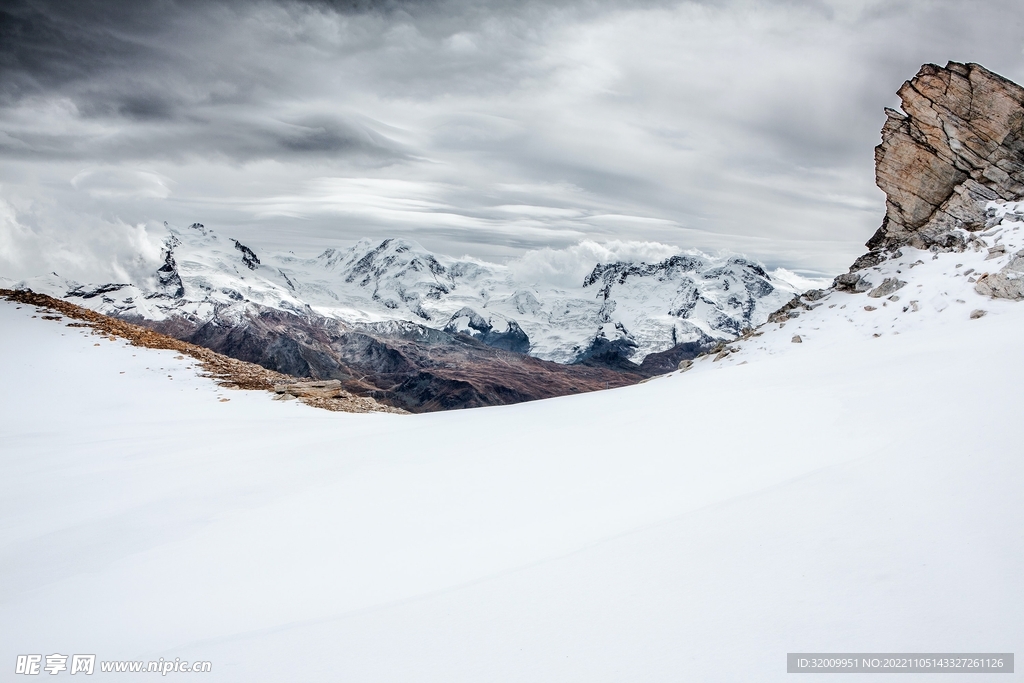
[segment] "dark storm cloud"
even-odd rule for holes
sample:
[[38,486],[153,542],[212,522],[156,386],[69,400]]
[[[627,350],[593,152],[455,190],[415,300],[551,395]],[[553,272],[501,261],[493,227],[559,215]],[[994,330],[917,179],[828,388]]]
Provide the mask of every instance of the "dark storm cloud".
[[[256,159],[311,156],[346,157],[375,164],[406,158],[402,147],[365,123],[352,122],[333,112],[273,112],[281,90],[289,90],[289,75],[273,67],[273,45],[220,45],[218,39],[233,23],[245,20],[256,5],[229,2],[201,3],[146,0],[140,2],[18,3],[0,10],[0,64],[0,111],[16,114],[19,108],[41,98],[58,99],[73,108],[62,120],[45,127],[8,120],[0,151],[8,157],[95,160],[183,159],[195,155],[245,162]],[[345,6],[350,11],[378,11],[371,6]],[[272,19],[288,19],[287,11]],[[294,10],[297,4],[282,6]]]
[[161,33],[170,10],[176,9],[175,5],[144,0],[140,2],[36,2],[29,0],[15,0],[0,7],[0,90],[6,100],[40,92],[91,77],[109,70],[123,68],[125,64],[138,64],[151,58],[153,51],[149,41]]

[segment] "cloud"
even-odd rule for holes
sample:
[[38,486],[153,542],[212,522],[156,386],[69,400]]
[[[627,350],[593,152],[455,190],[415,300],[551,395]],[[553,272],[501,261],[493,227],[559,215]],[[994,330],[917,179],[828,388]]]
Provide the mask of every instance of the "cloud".
[[171,194],[170,186],[172,182],[169,178],[153,172],[120,168],[89,168],[75,175],[70,182],[75,189],[81,190],[96,198],[126,198],[130,197],[163,199]]
[[656,263],[681,252],[678,247],[652,242],[617,240],[601,243],[590,240],[583,240],[576,244],[560,249],[543,248],[527,252],[517,259],[510,262],[509,266],[518,281],[527,283],[544,284],[567,288],[578,287],[597,264],[623,261]]
[[0,199],[0,271],[5,277],[17,280],[55,273],[60,276],[84,282],[129,282],[150,276],[159,265],[164,230],[142,224],[132,225],[119,221],[91,217],[84,220],[79,214],[74,222],[65,222],[70,214],[60,209],[48,210],[36,208],[27,212],[20,212],[8,201]]
[[[1024,78],[1015,2],[998,0],[970,7],[951,0],[680,1],[574,0],[481,3],[462,0],[351,2],[147,0],[96,3],[14,0],[0,8],[0,182],[7,200],[33,198],[39,222],[56,218],[94,227],[200,221],[230,228],[240,238],[298,251],[368,237],[407,236],[441,252],[511,259],[526,249],[565,247],[580,241],[658,242],[679,248],[728,249],[801,272],[839,272],[860,250],[881,219],[884,199],[873,184],[872,149],[897,87],[925,62],[978,61],[1016,81]],[[65,227],[37,224],[54,236]]]

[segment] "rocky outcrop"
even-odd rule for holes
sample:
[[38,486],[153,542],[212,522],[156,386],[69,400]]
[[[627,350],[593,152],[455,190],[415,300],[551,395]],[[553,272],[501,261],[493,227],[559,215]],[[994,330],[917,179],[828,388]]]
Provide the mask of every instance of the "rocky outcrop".
[[235,249],[242,253],[242,263],[250,270],[255,270],[261,264],[260,260],[253,250],[237,241],[238,240],[233,240]]
[[[865,245],[871,250],[856,260],[847,273],[837,276],[832,286],[841,291],[867,292],[876,297],[888,296],[901,286],[897,280],[875,287],[864,273],[890,258],[903,255],[899,248],[906,246],[934,252],[982,248],[976,234],[1000,222],[990,202],[1012,202],[1024,198],[1024,88],[976,64],[948,63],[945,68],[929,63],[899,89],[903,112],[886,108],[887,119],[882,130],[882,143],[875,148],[876,184],[886,193],[886,214],[880,227]],[[993,296],[1011,296],[1017,291],[1015,271],[995,276],[977,291],[991,289]]]
[[1017,301],[1024,300],[1024,250],[1016,253],[1012,259],[998,272],[991,274],[985,273],[980,276],[975,286],[975,291],[980,294],[991,296],[995,298],[1003,298]]
[[640,374],[647,376],[654,376],[670,372],[677,369],[681,370],[689,368],[692,363],[692,359],[696,358],[706,352],[716,344],[716,341],[708,337],[697,341],[679,343],[665,351],[650,354],[644,358],[639,367]]
[[469,307],[463,307],[452,316],[444,328],[445,332],[452,334],[461,334],[472,338],[492,347],[525,354],[530,351],[530,342],[529,338],[516,321],[495,315],[488,320]]
[[963,236],[952,231],[961,228],[971,233],[985,228],[987,201],[1014,201],[1024,196],[1024,88],[976,64],[948,63],[945,68],[930,64],[923,66],[917,75],[899,89],[903,112],[887,109],[881,144],[875,149],[876,183],[886,194],[886,215],[880,228],[866,245],[873,250],[892,250],[906,244],[919,248],[955,249],[962,246]]
[[884,279],[880,285],[868,292],[868,297],[877,298],[887,297],[893,294],[907,284],[906,282],[897,278],[890,277]]
[[610,368],[630,372],[636,372],[640,366],[628,359],[634,354],[637,346],[636,342],[626,335],[621,335],[610,339],[602,335],[597,335],[586,348],[581,350],[574,362],[575,365],[583,365]]
[[274,389],[275,393],[285,396],[298,397],[327,398],[337,398],[343,395],[344,391],[340,380],[329,380],[325,381],[300,381],[275,384]]
[[[180,245],[180,241],[172,236],[165,241],[163,249],[164,262],[157,271],[158,286],[152,294],[177,299],[184,296],[185,291],[174,256],[174,248]],[[69,296],[73,294],[69,292]]]
[[[836,277],[833,286],[840,291],[865,292],[876,298],[892,296],[905,283],[890,277],[876,287],[866,275],[889,258],[902,256],[901,246],[936,252],[989,249],[988,260],[1006,257],[1005,245],[991,245],[985,238],[1006,219],[1020,219],[1019,207],[1009,216],[1006,207],[1024,198],[1024,88],[976,64],[949,63],[943,68],[929,63],[899,89],[903,112],[886,109],[887,119],[882,130],[882,142],[875,150],[877,186],[886,193],[886,213],[881,226],[866,244],[871,251],[857,259],[847,272]],[[1024,301],[1024,252],[1017,254],[996,273],[979,275],[975,289],[981,295]]]

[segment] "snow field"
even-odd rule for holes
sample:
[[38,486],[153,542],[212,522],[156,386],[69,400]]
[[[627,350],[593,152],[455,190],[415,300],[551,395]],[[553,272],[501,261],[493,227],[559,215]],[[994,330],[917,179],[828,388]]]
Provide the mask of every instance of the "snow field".
[[[729,357],[633,387],[513,406],[417,416],[335,414],[271,400],[268,394],[220,390],[165,352],[128,348],[31,318],[31,308],[0,304],[3,375],[18,392],[5,396],[1,422],[0,637],[8,662],[21,652],[95,652],[100,659],[200,658],[215,663],[211,680],[481,681],[784,680],[786,651],[1022,651],[1024,480],[1018,433],[1024,367],[1016,361],[1024,322],[1024,304],[981,300],[954,265],[985,254],[925,256],[887,307],[863,294],[832,294],[821,306],[744,343]],[[948,306],[901,313],[919,283],[926,295],[952,298]]]

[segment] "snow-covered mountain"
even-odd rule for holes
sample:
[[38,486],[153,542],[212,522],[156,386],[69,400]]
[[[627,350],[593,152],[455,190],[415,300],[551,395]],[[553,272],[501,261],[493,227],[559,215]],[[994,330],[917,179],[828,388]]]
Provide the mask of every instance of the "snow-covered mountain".
[[633,363],[682,343],[729,339],[767,319],[768,315],[794,296],[797,287],[766,272],[759,264],[740,257],[721,258],[695,252],[675,254],[656,262],[594,263],[591,273],[569,288],[521,278],[514,266],[436,255],[407,240],[361,241],[346,249],[329,249],[314,258],[259,252],[198,223],[182,229],[168,228],[162,265],[150,277],[131,283],[77,283],[54,275],[18,283],[53,296],[62,297],[108,315],[157,321],[180,317],[198,325],[213,319],[242,321],[257,306],[304,315],[316,314],[358,327],[388,321],[410,321],[428,327],[471,336],[489,345],[568,364],[609,348]]

